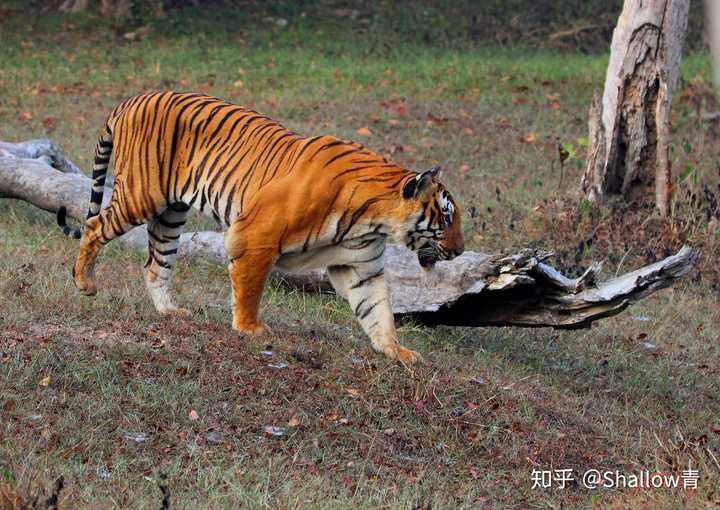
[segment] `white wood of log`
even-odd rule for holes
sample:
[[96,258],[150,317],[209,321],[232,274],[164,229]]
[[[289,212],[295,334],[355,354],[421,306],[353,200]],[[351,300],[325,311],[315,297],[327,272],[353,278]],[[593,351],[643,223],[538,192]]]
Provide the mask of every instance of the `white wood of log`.
[[589,147],[587,165],[581,183],[582,193],[592,201],[604,201],[609,195],[620,195],[629,200],[636,198],[632,193],[645,193],[654,186],[656,207],[662,215],[668,214],[670,191],[669,127],[672,96],[678,79],[689,8],[689,0],[626,0],[613,35],[610,57],[602,99],[594,98],[589,112]]
[[[614,279],[597,284],[600,267],[595,264],[579,278],[571,280],[543,262],[552,254],[538,250],[526,249],[509,256],[468,252],[452,261],[438,263],[433,270],[425,271],[420,267],[414,254],[402,246],[389,245],[386,254],[386,273],[392,294],[393,310],[397,316],[414,317],[428,324],[444,324],[460,326],[514,326],[569,328],[585,327],[595,320],[619,313],[632,303],[659,289],[667,286],[692,269],[698,254],[686,246],[674,256]],[[53,213],[61,206],[67,207],[69,216],[79,221],[85,218],[90,192],[91,180],[83,175],[61,172],[49,165],[44,157],[29,159],[5,155],[0,157],[0,195],[23,200]],[[179,256],[199,256],[226,263],[222,233],[216,232],[194,232],[181,235]],[[327,279],[323,270],[303,275],[275,275],[294,285],[328,288]],[[145,250],[147,245],[144,228],[139,228],[120,238],[126,245]],[[74,241],[68,240],[68,249],[75,250]]]

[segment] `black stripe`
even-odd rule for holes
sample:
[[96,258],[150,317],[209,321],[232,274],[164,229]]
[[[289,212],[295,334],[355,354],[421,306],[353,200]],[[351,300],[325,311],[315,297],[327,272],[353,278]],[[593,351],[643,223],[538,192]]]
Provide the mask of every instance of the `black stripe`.
[[357,304],[354,310],[354,315],[358,316],[359,310],[362,305],[369,299],[369,297],[365,297]]
[[[293,133],[283,129],[285,132],[280,136],[276,139],[270,147],[265,163],[265,169],[263,173],[263,176],[260,182],[260,187],[262,187],[265,182],[265,180],[268,171],[272,165],[271,163],[278,153],[282,146],[278,146],[281,141],[289,137],[294,136]],[[275,166],[273,173],[268,182],[271,181],[277,171],[277,166]]]
[[383,275],[384,273],[384,269],[382,269],[377,272],[367,277],[360,280],[351,286],[350,289],[356,289],[365,285],[370,281]]
[[156,263],[160,266],[167,269],[172,269],[172,264],[170,264],[157,258],[154,251],[151,251],[151,256]]
[[150,237],[154,240],[160,243],[164,243],[166,242],[165,239],[162,238],[157,235],[150,229],[147,230],[149,237]]
[[321,136],[317,136],[308,140],[306,144],[302,147],[296,157],[291,166],[295,167],[295,165],[300,159],[302,155],[307,149],[307,148],[315,142],[322,138]]
[[173,229],[176,228],[183,226],[185,224],[185,220],[184,220],[177,222],[171,222],[167,221],[161,216],[157,218],[157,220],[162,226]]
[[169,205],[170,209],[176,212],[185,212],[189,210],[191,206],[183,202],[174,202]]
[[384,251],[386,250],[381,250],[378,254],[368,259],[356,261],[356,263],[365,263],[375,261],[381,258],[384,254]]
[[335,141],[325,144],[315,151],[315,153],[310,157],[309,162],[313,160],[319,153],[329,148],[331,148],[338,145],[349,145],[348,142],[341,140],[335,140]]
[[97,191],[91,190],[90,202],[94,204],[101,204],[103,196],[103,191]]
[[357,149],[353,148],[352,149],[342,152],[338,154],[333,157],[328,161],[325,163],[324,167],[328,166],[340,158],[341,158],[350,154],[357,152]]
[[357,167],[351,168],[343,171],[337,174],[332,178],[330,182],[331,184],[337,179],[347,174],[359,171],[370,168],[374,168],[393,167],[397,165],[389,164],[383,164],[381,165],[368,165]]
[[339,228],[334,239],[335,242],[340,242],[349,232],[352,228],[358,221],[367,211],[370,206],[381,200],[377,196],[369,199],[358,208],[352,215],[350,220],[348,224],[342,233],[339,232]]
[[369,306],[358,318],[361,320],[367,317],[375,307],[379,304],[385,300],[383,299],[382,299]]
[[225,220],[225,224],[229,226],[230,224],[230,216],[233,204],[234,197],[238,186],[238,181],[236,181],[234,185],[230,188],[226,202],[226,206],[224,216]]

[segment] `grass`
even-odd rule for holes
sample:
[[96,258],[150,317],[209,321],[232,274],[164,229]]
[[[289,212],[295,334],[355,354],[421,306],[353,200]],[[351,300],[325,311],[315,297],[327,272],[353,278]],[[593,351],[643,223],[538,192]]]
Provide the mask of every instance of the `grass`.
[[[275,285],[266,290],[262,314],[274,332],[259,339],[241,340],[230,329],[226,269],[200,260],[182,260],[174,272],[179,302],[195,311],[191,320],[158,318],[145,292],[141,269],[144,256],[111,243],[98,266],[102,289],[94,300],[78,296],[68,274],[78,246],[58,232],[50,215],[18,202],[0,201],[0,473],[12,490],[47,493],[60,473],[67,480],[60,501],[61,508],[145,508],[160,505],[159,483],[167,484],[174,506],[182,508],[589,508],[701,508],[720,500],[719,298],[713,287],[713,240],[702,222],[687,220],[679,191],[674,234],[662,237],[649,212],[640,210],[618,221],[601,212],[580,210],[578,222],[562,215],[582,172],[587,104],[603,78],[607,55],[586,55],[519,48],[476,47],[451,38],[428,44],[418,32],[424,18],[417,14],[398,32],[353,21],[295,15],[283,30],[262,17],[289,15],[269,7],[261,15],[200,13],[191,21],[170,14],[142,41],[128,41],[97,18],[40,16],[29,24],[13,15],[0,24],[0,140],[13,141],[48,135],[77,163],[88,169],[97,131],[108,111],[123,97],[156,87],[201,90],[260,109],[301,133],[331,133],[357,139],[411,168],[447,167],[446,181],[467,211],[473,206],[479,215],[466,221],[466,236],[472,249],[495,250],[531,244],[559,250],[558,265],[571,271],[593,259],[606,259],[606,275],[646,262],[648,246],[659,254],[685,240],[706,249],[701,279],[688,279],[585,331],[425,328],[409,323],[400,327],[404,343],[429,357],[428,364],[411,373],[372,354],[346,303],[330,295],[303,294]],[[677,186],[681,192],[712,180],[720,153],[713,126],[701,126],[692,116],[698,102],[711,103],[702,91],[710,70],[703,54],[686,55],[675,106],[674,169],[694,169]],[[642,490],[532,489],[531,470],[574,468],[576,477],[588,468],[677,473],[690,464],[701,471],[697,491]],[[558,136],[576,151],[559,190],[554,138]],[[576,242],[595,230],[596,242],[576,256]],[[283,427],[283,436],[267,435],[265,426]],[[205,219],[194,218],[193,228],[212,228]],[[362,139],[355,130],[367,126],[373,135]]]

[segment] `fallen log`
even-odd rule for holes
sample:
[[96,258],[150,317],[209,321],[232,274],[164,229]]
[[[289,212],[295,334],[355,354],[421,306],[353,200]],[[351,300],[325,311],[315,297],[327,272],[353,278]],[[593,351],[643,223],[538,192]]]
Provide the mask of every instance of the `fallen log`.
[[[686,245],[675,255],[621,276],[598,283],[600,265],[594,264],[580,278],[568,279],[545,262],[553,253],[535,249],[525,249],[511,255],[493,255],[468,251],[452,261],[437,263],[433,270],[425,271],[420,267],[414,254],[402,246],[389,245],[386,252],[386,275],[392,294],[393,310],[397,317],[411,317],[431,325],[443,324],[457,326],[509,326],[569,328],[587,327],[596,320],[618,314],[631,304],[660,289],[668,286],[691,270],[697,258],[697,253]],[[76,167],[58,154],[51,157],[39,152],[29,154],[12,148],[12,144],[2,144],[0,155],[0,196],[23,200],[53,213],[61,206],[66,206],[69,215],[79,221],[84,220],[90,193],[91,180],[80,173],[66,170]],[[182,235],[178,255],[206,257],[221,263],[226,263],[222,232],[190,232]],[[275,277],[295,286],[321,288],[330,288],[324,271],[318,270],[301,276],[276,273]],[[145,249],[147,242],[145,228],[137,228],[121,238],[121,242],[134,248]]]

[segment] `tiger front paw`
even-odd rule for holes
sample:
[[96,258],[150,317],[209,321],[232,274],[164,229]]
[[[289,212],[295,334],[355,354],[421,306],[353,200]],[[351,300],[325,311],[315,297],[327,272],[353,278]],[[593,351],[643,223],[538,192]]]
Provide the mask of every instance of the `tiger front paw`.
[[397,360],[406,365],[412,365],[417,363],[419,364],[424,362],[423,358],[418,352],[399,346],[397,353]]
[[95,283],[94,278],[91,273],[91,275],[84,275],[82,271],[78,271],[74,265],[71,273],[75,285],[80,291],[84,295],[89,296],[93,296],[97,293],[97,289]]
[[267,327],[264,323],[260,321],[252,322],[240,322],[233,320],[233,329],[238,332],[242,334],[246,334],[257,335],[262,334],[268,331]]
[[391,349],[385,350],[382,352],[389,358],[398,361],[403,364],[409,366],[419,363],[423,363],[424,361],[423,357],[417,352],[398,345],[398,346]]
[[92,296],[96,295],[97,291],[96,285],[93,280],[87,279],[75,278],[74,282],[76,286],[84,296]]

